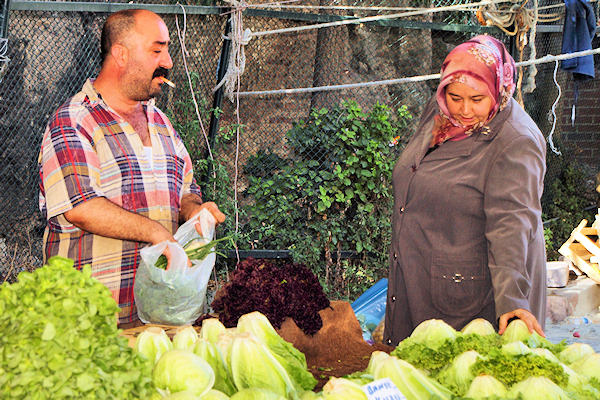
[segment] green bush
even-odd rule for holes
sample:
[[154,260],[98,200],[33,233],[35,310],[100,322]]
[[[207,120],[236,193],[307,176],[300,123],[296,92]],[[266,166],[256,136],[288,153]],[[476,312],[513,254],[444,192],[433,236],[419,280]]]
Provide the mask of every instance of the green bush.
[[[249,184],[245,194],[250,202],[247,212],[250,217],[246,228],[252,240],[269,249],[289,249],[295,261],[304,263],[314,271],[330,296],[351,298],[361,293],[378,279],[387,274],[389,245],[391,236],[390,223],[392,207],[391,175],[398,148],[390,144],[394,138],[404,137],[407,124],[412,117],[404,106],[394,113],[385,105],[376,104],[370,112],[363,111],[355,102],[347,101],[332,109],[312,109],[308,120],[297,122],[287,134],[289,154],[283,156],[268,152],[261,152],[248,159],[245,168]],[[359,258],[342,260],[341,251],[355,251]],[[269,161],[270,168],[265,168],[265,160]]]
[[593,207],[597,195],[594,190],[593,184],[587,177],[582,167],[571,161],[566,161],[556,157],[549,157],[550,162],[560,163],[559,168],[553,167],[559,171],[557,177],[551,181],[546,180],[546,192],[544,196],[545,200],[543,209],[544,231],[546,243],[547,260],[558,260],[559,254],[558,249],[570,236],[574,228],[576,228],[583,219],[587,219],[588,225],[593,222],[597,209]]

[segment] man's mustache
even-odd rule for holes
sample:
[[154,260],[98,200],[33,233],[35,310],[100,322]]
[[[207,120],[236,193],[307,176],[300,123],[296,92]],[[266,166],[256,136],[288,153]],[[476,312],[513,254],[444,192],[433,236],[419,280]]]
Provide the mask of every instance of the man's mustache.
[[166,68],[160,67],[158,69],[157,68],[153,74],[153,78],[155,78],[161,76],[168,78],[168,71]]

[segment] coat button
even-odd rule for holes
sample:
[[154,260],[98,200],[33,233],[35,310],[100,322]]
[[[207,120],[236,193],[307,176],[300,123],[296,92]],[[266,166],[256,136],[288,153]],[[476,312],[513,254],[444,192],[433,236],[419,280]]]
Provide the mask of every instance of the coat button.
[[388,345],[391,345],[392,344],[392,340],[388,338],[386,341]]
[[396,300],[396,296],[392,296],[391,299],[392,302],[395,302]]
[[397,259],[397,253],[394,253],[393,256],[394,259]]
[[400,212],[403,213],[405,209],[404,207],[401,207]]
[[414,164],[411,166],[412,172],[416,172],[417,168],[418,167]]

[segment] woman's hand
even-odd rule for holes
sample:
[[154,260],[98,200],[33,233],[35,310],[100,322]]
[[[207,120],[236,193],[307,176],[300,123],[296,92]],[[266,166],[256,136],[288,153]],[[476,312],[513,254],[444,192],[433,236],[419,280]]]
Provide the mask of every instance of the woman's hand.
[[545,335],[539,323],[534,315],[530,312],[524,309],[517,309],[510,312],[504,314],[500,316],[499,323],[499,329],[498,333],[502,335],[506,329],[509,320],[516,317],[522,320],[526,324],[528,328],[530,333],[537,332],[540,336],[545,337]]

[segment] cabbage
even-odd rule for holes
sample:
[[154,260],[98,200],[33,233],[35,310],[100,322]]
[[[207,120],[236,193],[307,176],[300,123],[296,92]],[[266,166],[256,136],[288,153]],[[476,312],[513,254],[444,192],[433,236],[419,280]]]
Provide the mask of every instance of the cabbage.
[[589,344],[576,342],[567,346],[564,350],[559,353],[558,358],[563,362],[568,365],[573,363],[578,360],[590,354],[594,354],[594,350]]
[[137,336],[135,344],[135,351],[140,354],[152,362],[153,366],[156,363],[163,353],[172,349],[173,345],[171,341],[163,329],[159,327],[148,327]]
[[322,398],[326,400],[368,400],[366,393],[362,390],[361,386],[347,379],[333,377],[324,385]]
[[238,392],[231,397],[230,400],[286,400],[286,397],[282,396],[267,389],[259,388],[247,388]]
[[[200,398],[200,397],[188,391],[181,391],[183,392],[179,392],[168,395],[164,397],[161,397],[161,399],[166,400],[199,400]],[[203,397],[202,397],[203,400],[205,398]]]
[[236,334],[231,345],[231,362],[230,366],[235,386],[240,390],[248,388],[257,388],[266,389],[285,397],[293,397],[297,395],[294,385],[287,372],[278,361],[271,353],[267,347],[258,340],[249,332]]
[[304,391],[300,396],[300,400],[318,400],[322,399],[321,395],[312,391]]
[[215,376],[213,371],[209,364],[196,354],[188,351],[175,349],[165,352],[159,359],[154,368],[152,376],[155,387],[164,393],[174,393],[182,391],[188,391],[197,396],[200,396],[208,392],[212,387],[215,380]]
[[542,376],[537,376],[535,377],[530,377],[514,385],[509,389],[507,397],[510,398],[516,398],[521,395],[522,400],[569,400],[569,397],[566,392],[557,385],[551,380]]
[[484,336],[487,335],[495,334],[496,332],[492,324],[488,320],[481,318],[476,318],[468,323],[467,325],[462,328],[461,333],[466,334],[476,334]]
[[532,350],[521,341],[510,342],[505,344],[501,346],[502,353],[515,356],[520,355],[524,355],[532,352]]
[[506,386],[495,378],[489,375],[481,375],[474,378],[469,387],[465,395],[465,397],[475,400],[481,400],[489,398],[495,398],[495,396],[504,397],[507,392]]
[[450,365],[441,371],[437,377],[438,381],[459,395],[463,395],[468,390],[471,383],[475,376],[471,371],[472,366],[481,356],[478,352],[471,350],[458,355]]
[[202,400],[228,400],[230,397],[224,393],[218,390],[212,389],[205,394],[199,399]]
[[217,348],[219,349],[221,353],[226,365],[231,366],[231,346],[236,335],[234,331],[226,330],[220,334],[216,343]]
[[410,337],[412,341],[426,345],[426,346],[436,350],[442,346],[446,340],[454,340],[457,336],[457,331],[441,319],[431,319],[422,322],[414,329]]
[[182,326],[177,328],[175,335],[173,338],[173,346],[175,349],[186,350],[193,350],[195,343],[198,339],[198,335],[195,329],[192,326],[188,325],[186,326]]
[[565,364],[559,362],[564,371],[568,376],[568,381],[567,388],[570,390],[578,390],[587,383],[588,379],[586,376],[579,374]]
[[526,324],[520,319],[513,319],[508,325],[506,329],[502,335],[501,334],[503,343],[509,343],[517,341],[526,342],[531,334]]
[[371,355],[368,366],[367,365],[366,373],[373,375],[375,374],[375,373],[374,369],[376,365],[381,365],[382,361],[383,361],[388,358],[391,357],[388,353],[381,351],[375,351],[371,353]]
[[214,344],[216,344],[220,334],[226,331],[226,327],[216,318],[211,318],[202,320],[202,326],[200,332],[200,337]]
[[584,376],[591,378],[595,378],[600,380],[600,354],[596,353],[592,353],[594,354],[589,354],[582,358],[581,358],[570,365],[573,370],[578,373]]
[[196,343],[193,352],[203,358],[212,368],[215,374],[215,379],[214,388],[221,391],[229,396],[233,395],[236,391],[231,374],[218,347],[205,339],[200,338]]
[[451,398],[452,394],[449,390],[436,381],[430,378],[406,361],[398,359],[395,357],[390,357],[378,363],[375,363],[374,368],[375,372],[374,379],[390,378],[407,400],[414,400],[429,399],[433,396],[439,400],[446,400]]
[[556,363],[560,363],[559,359],[549,350],[545,348],[536,348],[531,350],[533,353],[545,358],[548,360]]
[[266,316],[257,311],[240,316],[237,326],[238,332],[250,332],[262,342],[285,369],[291,378],[298,393],[308,390],[312,390],[318,382],[308,370],[305,355],[288,342],[278,335]]

